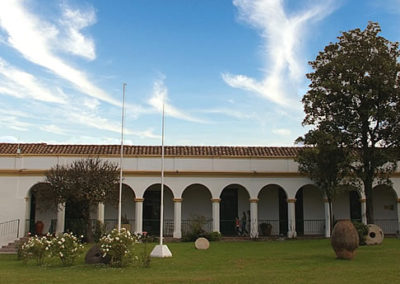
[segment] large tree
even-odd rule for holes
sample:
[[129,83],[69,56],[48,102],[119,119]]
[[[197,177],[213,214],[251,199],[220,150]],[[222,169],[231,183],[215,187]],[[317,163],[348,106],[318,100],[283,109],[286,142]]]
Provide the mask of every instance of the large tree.
[[116,184],[118,184],[119,176],[118,166],[108,161],[102,161],[99,159],[88,158],[74,161],[68,165],[57,165],[46,172],[45,180],[50,186],[51,193],[48,197],[54,200],[56,204],[69,202],[73,204],[80,204],[80,212],[87,225],[87,237],[90,242],[92,239],[92,234],[90,218],[90,207],[96,206],[101,202],[115,199]]
[[353,153],[346,147],[341,144],[336,134],[329,125],[321,124],[318,129],[310,130],[304,137],[300,137],[295,141],[304,145],[295,159],[299,164],[299,171],[309,176],[323,193],[329,204],[330,220],[330,231],[332,230],[333,222],[333,215],[332,204],[339,190],[346,184],[352,180],[352,173],[351,164],[353,161]]
[[338,37],[339,41],[328,45],[310,64],[315,71],[306,75],[311,81],[308,91],[302,100],[306,116],[302,125],[314,125],[317,129],[321,123],[328,123],[336,128],[337,134],[342,144],[355,150],[357,163],[353,163],[355,173],[363,185],[363,190],[367,200],[367,216],[368,222],[373,222],[372,190],[374,181],[389,182],[389,177],[396,167],[395,155],[392,151],[398,147],[400,142],[400,66],[398,59],[400,54],[398,42],[392,42],[378,35],[381,30],[379,24],[370,22],[365,30],[356,29],[344,32]]

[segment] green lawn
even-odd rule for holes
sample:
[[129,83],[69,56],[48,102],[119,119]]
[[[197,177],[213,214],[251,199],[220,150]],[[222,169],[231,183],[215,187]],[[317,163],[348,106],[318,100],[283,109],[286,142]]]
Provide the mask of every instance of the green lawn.
[[144,283],[191,283],[195,282],[208,283],[400,283],[400,240],[387,238],[381,246],[361,247],[357,250],[356,258],[351,261],[337,260],[328,240],[298,240],[276,241],[212,242],[208,251],[198,251],[194,249],[193,243],[173,243],[167,244],[174,256],[169,259],[152,259],[151,268],[128,267],[122,269],[84,265],[83,260],[79,260],[77,265],[70,267],[63,267],[57,264],[52,264],[45,266],[36,266],[33,262],[26,264],[16,260],[16,255],[0,255],[0,283],[10,284],[15,283]]

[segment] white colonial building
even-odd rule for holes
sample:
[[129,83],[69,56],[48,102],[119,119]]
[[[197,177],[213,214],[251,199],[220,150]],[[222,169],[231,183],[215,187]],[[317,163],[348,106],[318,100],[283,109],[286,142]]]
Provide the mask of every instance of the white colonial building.
[[[202,217],[205,221],[204,228],[209,231],[217,231],[225,235],[235,235],[235,219],[246,215],[246,225],[250,236],[258,236],[261,223],[272,224],[272,235],[284,235],[290,237],[298,235],[322,235],[329,236],[329,215],[328,204],[321,192],[308,178],[299,174],[297,165],[294,159],[299,148],[293,147],[197,147],[193,146],[171,147],[167,146],[165,152],[164,235],[181,238],[187,229],[191,219]],[[80,214],[69,209],[67,204],[57,206],[45,204],[34,195],[37,190],[46,190],[44,175],[47,170],[58,164],[68,164],[75,160],[90,157],[96,157],[119,163],[119,145],[74,145],[14,144],[2,143],[0,147],[0,245],[24,235],[34,230],[33,224],[39,220],[44,223],[44,232],[59,232],[70,229]],[[159,233],[161,146],[125,146],[124,150],[122,215],[128,219],[133,232],[144,232]],[[400,198],[400,171],[392,175],[393,186],[376,186],[373,191],[375,221],[388,234],[394,234],[399,230]],[[338,195],[333,205],[334,219],[358,219],[365,223],[365,196],[357,191],[344,191]],[[92,218],[102,221],[110,228],[114,227],[117,221],[117,208],[110,204],[99,204],[98,208],[92,208]]]

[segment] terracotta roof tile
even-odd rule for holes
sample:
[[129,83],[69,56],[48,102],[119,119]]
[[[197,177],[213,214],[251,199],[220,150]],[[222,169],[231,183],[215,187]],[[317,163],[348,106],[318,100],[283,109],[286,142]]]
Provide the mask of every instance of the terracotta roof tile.
[[[231,157],[248,157],[263,158],[286,157],[295,157],[300,147],[257,147],[235,146],[165,146],[165,156],[181,156]],[[26,144],[6,143],[0,143],[0,155],[11,155],[16,154],[19,146],[20,154],[31,155],[103,155],[120,156],[120,145],[51,145],[43,143]],[[141,156],[148,157],[161,155],[161,146],[134,146],[124,145],[124,155],[129,156]]]

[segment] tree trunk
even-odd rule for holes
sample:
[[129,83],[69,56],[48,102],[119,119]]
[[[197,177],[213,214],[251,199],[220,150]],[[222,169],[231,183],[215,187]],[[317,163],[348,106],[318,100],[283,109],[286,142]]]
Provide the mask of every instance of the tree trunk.
[[365,180],[364,183],[364,191],[366,199],[366,208],[367,224],[374,224],[374,213],[373,206],[372,187],[372,180],[367,178],[366,182]]
[[332,201],[330,200],[328,200],[329,207],[330,217],[330,234],[332,234],[333,228],[334,227],[333,220],[333,214]]

